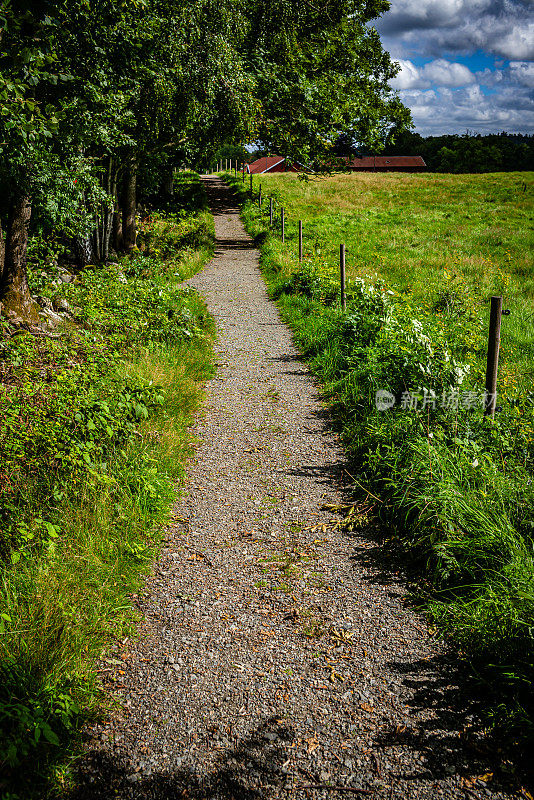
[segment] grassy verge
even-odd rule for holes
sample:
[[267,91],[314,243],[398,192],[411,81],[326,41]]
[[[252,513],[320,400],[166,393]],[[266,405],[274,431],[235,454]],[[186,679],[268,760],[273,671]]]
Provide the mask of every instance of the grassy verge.
[[[378,499],[374,508],[389,533],[402,544],[408,560],[420,573],[420,598],[439,631],[458,643],[458,651],[493,694],[487,714],[510,730],[513,741],[532,739],[534,711],[530,689],[534,672],[534,608],[533,575],[534,491],[531,479],[534,465],[534,406],[532,393],[520,390],[525,384],[527,338],[520,358],[510,359],[500,384],[502,410],[494,424],[483,417],[481,408],[487,316],[482,295],[468,272],[457,268],[454,288],[438,281],[416,284],[416,270],[408,252],[405,261],[413,271],[412,292],[396,285],[385,265],[378,276],[376,266],[382,251],[370,263],[361,254],[347,285],[347,312],[340,311],[337,267],[321,252],[307,252],[300,266],[291,236],[284,246],[239,181],[233,183],[241,196],[245,225],[261,244],[263,273],[286,321],[292,325],[297,343],[322,381],[342,430],[357,482],[356,491],[372,492]],[[285,205],[290,219],[315,220],[316,230],[322,226],[319,200],[307,205],[307,193],[320,190],[284,177],[270,180],[268,188]],[[326,247],[337,255],[339,239],[325,230],[318,251]],[[375,400],[378,391],[386,391],[393,406],[380,411]],[[391,190],[390,176],[375,176],[376,192]],[[400,269],[406,251],[398,244],[395,255]],[[532,291],[517,278],[517,296]],[[351,227],[341,208],[338,226]],[[433,242],[431,226],[419,233]],[[470,207],[470,197],[465,194],[456,201]],[[301,190],[302,194],[294,208],[290,203]],[[404,191],[403,176],[393,176]],[[439,181],[443,176],[424,176]]]
[[201,298],[177,284],[200,267],[212,253],[212,227],[197,178],[185,175],[173,207],[145,222],[140,252],[117,263],[85,270],[73,284],[62,285],[44,270],[34,269],[32,280],[40,292],[68,299],[76,319],[64,323],[59,340],[21,335],[1,340],[2,378],[0,389],[1,536],[0,633],[0,787],[8,797],[44,797],[51,783],[57,787],[67,780],[72,736],[102,701],[95,664],[112,641],[130,629],[135,617],[129,595],[139,587],[157,551],[162,530],[192,443],[188,429],[201,398],[203,381],[211,374],[212,324]]

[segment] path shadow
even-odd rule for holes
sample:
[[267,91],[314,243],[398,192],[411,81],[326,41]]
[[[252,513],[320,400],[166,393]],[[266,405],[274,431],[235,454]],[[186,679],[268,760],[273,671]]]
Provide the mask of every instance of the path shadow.
[[[413,725],[385,727],[375,736],[375,744],[387,753],[388,749],[399,747],[423,756],[423,770],[438,780],[456,775],[462,778],[467,797],[491,796],[504,792],[508,794],[518,791],[522,785],[534,786],[534,770],[527,762],[524,751],[510,739],[504,739],[502,732],[487,730],[487,709],[507,701],[475,669],[454,646],[441,642],[438,653],[427,658],[407,659],[405,653],[383,663],[386,669],[407,691],[403,693],[403,701],[414,720]],[[400,606],[417,606],[421,590],[421,571],[416,563],[411,563],[399,544],[391,538],[385,527],[377,524],[344,535],[353,540],[351,559],[362,580],[373,586],[379,585],[388,588],[387,595]],[[420,770],[402,776],[407,780],[418,780],[421,776]],[[400,598],[408,588],[408,594],[401,605]],[[425,618],[421,614],[421,627],[426,628]],[[349,472],[355,469],[348,463]]]
[[205,773],[191,765],[150,773],[149,769],[137,772],[119,755],[115,757],[100,751],[88,752],[78,766],[76,778],[77,788],[67,795],[61,795],[66,800],[109,800],[126,797],[147,800],[177,800],[184,797],[193,800],[263,800],[272,797],[286,778],[283,766],[288,757],[288,748],[295,738],[294,730],[272,717],[242,740],[233,748],[226,750],[219,758],[213,772]]
[[[389,670],[402,678],[402,684],[412,692],[408,704],[410,711],[417,715],[417,724],[383,728],[375,738],[376,745],[382,748],[387,756],[388,749],[401,747],[422,755],[424,769],[435,779],[446,779],[452,775],[460,776],[467,797],[488,797],[515,794],[523,786],[532,785],[534,776],[523,754],[509,741],[504,742],[500,736],[488,732],[481,721],[490,701],[496,700],[482,684],[475,679],[466,665],[459,664],[455,652],[447,652],[429,660],[391,661],[387,663]],[[406,780],[417,780],[421,774],[409,771],[402,777]]]
[[214,241],[216,246],[215,255],[220,255],[229,250],[252,250],[256,249],[254,242],[250,239],[222,239],[218,238]]
[[210,208],[214,216],[221,214],[226,214],[234,212],[239,213],[240,210],[234,190],[218,178],[202,178],[202,182],[206,190],[208,197]]
[[312,478],[316,484],[327,486],[334,488],[338,491],[342,488],[341,484],[345,480],[344,461],[333,461],[325,465],[303,464],[288,469],[280,470],[283,474],[301,477]]
[[[319,384],[316,378],[309,369],[305,358],[301,355],[297,353],[290,353],[274,357],[265,357],[267,362],[288,364],[289,365],[299,365],[296,369],[290,370],[285,370],[280,374],[308,376],[314,387],[316,390],[318,388]],[[275,322],[273,323],[257,323],[261,326],[271,325],[274,326],[279,326],[281,322]]]

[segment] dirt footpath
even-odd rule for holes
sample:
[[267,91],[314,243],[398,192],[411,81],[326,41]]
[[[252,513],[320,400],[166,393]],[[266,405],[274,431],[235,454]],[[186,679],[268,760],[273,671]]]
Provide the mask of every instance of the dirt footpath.
[[349,483],[342,448],[327,423],[318,387],[294,348],[291,335],[268,298],[258,268],[259,255],[243,228],[229,190],[217,178],[205,178],[216,220],[217,251],[211,263],[188,283],[204,295],[218,325],[217,374],[208,384],[205,411],[196,428],[199,444],[161,556],[139,602],[145,618],[138,641],[125,641],[109,661],[110,686],[124,709],[89,732],[76,798],[151,798],[249,799],[370,797],[375,798],[509,798],[517,795],[505,790],[490,755],[477,738],[474,711],[467,707],[442,647],[429,634],[424,619],[406,606],[401,576],[383,561],[379,534],[366,524],[350,536],[339,529],[340,516],[323,506],[347,502],[343,486]]

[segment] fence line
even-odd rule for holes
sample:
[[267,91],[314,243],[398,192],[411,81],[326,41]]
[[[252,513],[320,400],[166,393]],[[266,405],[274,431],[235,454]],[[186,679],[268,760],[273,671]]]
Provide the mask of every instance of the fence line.
[[[485,390],[484,415],[493,421],[496,412],[502,411],[501,407],[496,405],[501,322],[502,316],[510,315],[510,310],[502,310],[503,296],[492,296],[491,302],[487,355],[487,360]],[[340,306],[345,311],[347,306],[346,287],[346,246],[342,242],[339,253],[340,297]],[[298,261],[302,264],[303,256],[303,221],[298,219]],[[280,210],[281,242],[285,244],[285,208],[281,205]],[[274,197],[269,196],[269,224],[272,229],[274,221]],[[263,213],[261,184],[259,184],[258,204],[260,215]],[[251,173],[250,178],[250,198],[254,199],[253,186],[253,177]],[[243,165],[243,181],[244,179],[244,163]]]

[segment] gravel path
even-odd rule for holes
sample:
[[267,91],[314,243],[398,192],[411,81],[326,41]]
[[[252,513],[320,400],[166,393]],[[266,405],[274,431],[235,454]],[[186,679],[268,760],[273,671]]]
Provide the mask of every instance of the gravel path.
[[328,425],[318,389],[267,295],[258,268],[259,255],[245,232],[230,193],[218,179],[206,178],[216,222],[217,252],[207,268],[188,282],[205,296],[218,325],[217,376],[208,384],[205,411],[196,428],[199,444],[183,497],[177,504],[161,557],[139,601],[144,620],[138,641],[124,641],[106,664],[108,684],[123,706],[119,714],[90,730],[75,798],[163,798],[242,799],[375,797],[380,798],[506,798],[526,796],[508,791],[477,734],[474,715],[458,689],[458,679],[441,646],[429,634],[424,619],[406,605],[402,577],[383,564],[379,536],[367,523],[350,535],[339,529],[340,516],[323,506],[346,502],[343,450]]

